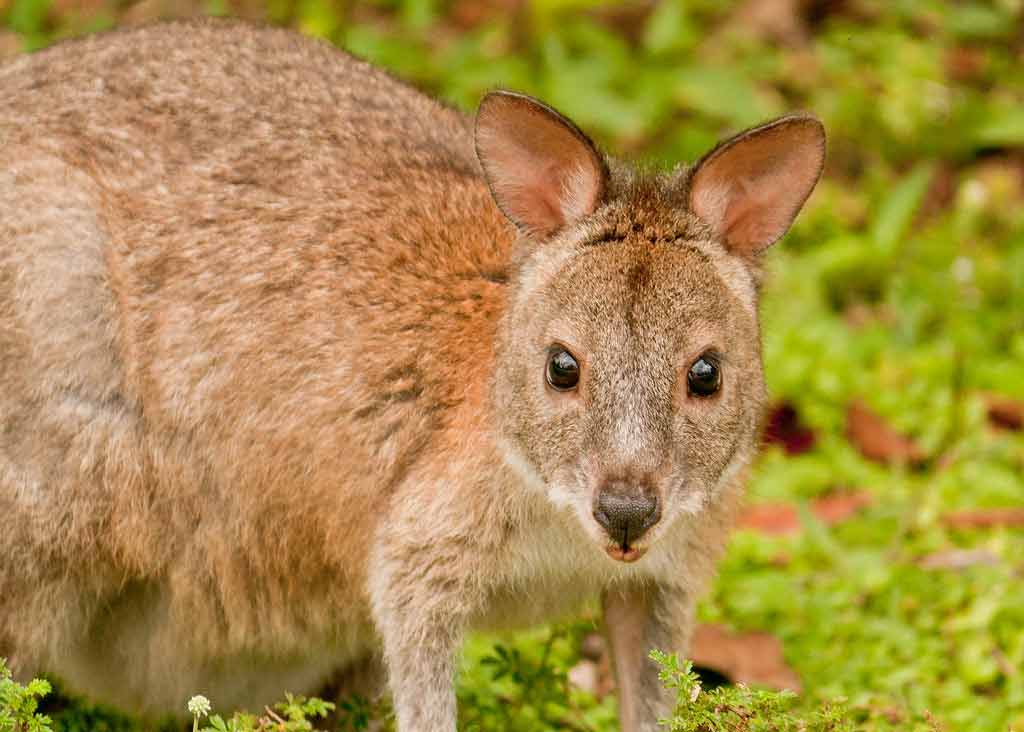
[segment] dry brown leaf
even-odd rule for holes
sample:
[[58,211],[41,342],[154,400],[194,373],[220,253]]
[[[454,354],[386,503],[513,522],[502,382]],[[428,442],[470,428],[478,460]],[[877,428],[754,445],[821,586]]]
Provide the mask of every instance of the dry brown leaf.
[[916,221],[923,222],[946,211],[953,203],[959,188],[959,172],[952,164],[944,163],[939,163],[933,171],[929,185],[921,202]]
[[858,400],[849,405],[847,412],[847,437],[865,457],[875,461],[888,464],[899,463],[920,464],[926,457],[917,444],[891,427],[884,419]]
[[812,510],[815,516],[825,524],[832,525],[846,520],[864,508],[870,506],[873,501],[873,495],[865,491],[856,492],[839,492],[824,496],[815,500],[812,504]]
[[[741,514],[738,525],[767,534],[789,534],[798,532],[801,527],[798,511],[796,505],[783,503],[752,505]],[[834,493],[814,500],[810,506],[811,512],[821,521],[827,525],[834,525],[847,519],[873,502],[873,496],[866,491]]]
[[807,43],[810,35],[803,14],[803,0],[747,0],[735,10],[734,24],[759,38],[782,43],[790,47],[801,46]]
[[796,507],[790,504],[779,504],[761,504],[748,507],[741,515],[738,523],[740,527],[754,530],[766,534],[785,534],[796,533],[800,528],[799,516]]
[[921,557],[917,562],[919,566],[925,569],[939,570],[944,569],[958,570],[978,565],[991,565],[999,563],[999,558],[989,551],[982,549],[967,550],[963,549],[952,549],[935,552]]
[[582,657],[589,660],[596,661],[600,660],[607,652],[607,644],[604,636],[599,633],[589,633],[581,639],[580,652]]
[[762,439],[765,444],[776,444],[781,446],[787,454],[793,455],[801,454],[810,450],[814,447],[816,440],[814,432],[802,422],[795,406],[789,402],[780,402],[771,407],[768,412]]
[[103,0],[52,0],[51,6],[53,10],[57,15],[61,16],[73,14],[85,17],[93,16],[103,11],[107,3]]
[[615,691],[615,683],[610,656],[604,636],[599,633],[588,633],[581,641],[580,652],[582,657],[580,662],[569,672],[576,675],[569,680],[581,688],[585,688],[600,699]]
[[1008,678],[1016,678],[1021,672],[1006,656],[997,646],[992,649],[992,655],[1001,672]]
[[584,659],[568,670],[567,676],[568,680],[572,685],[593,695],[597,696],[599,685],[599,668],[596,662]]
[[1002,397],[988,397],[986,406],[988,420],[995,427],[1008,430],[1017,431],[1024,429],[1024,402]]
[[971,82],[983,75],[987,64],[987,56],[984,49],[966,46],[960,46],[951,49],[946,53],[945,66],[947,74],[953,79],[960,82]]
[[959,529],[982,528],[990,528],[998,526],[1020,527],[1024,526],[1024,508],[994,508],[963,511],[946,514],[942,520],[948,526]]
[[497,18],[511,16],[522,11],[524,3],[520,0],[458,0],[449,7],[448,16],[453,23],[462,30],[472,29],[480,26]]
[[858,330],[873,324],[892,325],[896,320],[896,315],[893,309],[885,304],[872,305],[862,302],[853,302],[847,306],[843,312],[844,321],[853,329]]
[[770,634],[762,632],[746,633],[733,633],[723,626],[715,624],[704,624],[697,627],[692,640],[689,655],[694,664],[718,671],[734,682],[800,692],[802,687],[799,677],[785,662],[781,640]]

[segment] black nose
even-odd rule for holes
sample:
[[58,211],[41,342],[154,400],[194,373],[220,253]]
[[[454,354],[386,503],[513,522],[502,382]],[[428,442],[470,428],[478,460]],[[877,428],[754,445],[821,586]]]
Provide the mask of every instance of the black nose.
[[640,491],[620,492],[603,489],[598,495],[593,514],[598,523],[605,529],[609,536],[616,544],[625,548],[640,539],[644,533],[660,519],[660,510],[657,496]]

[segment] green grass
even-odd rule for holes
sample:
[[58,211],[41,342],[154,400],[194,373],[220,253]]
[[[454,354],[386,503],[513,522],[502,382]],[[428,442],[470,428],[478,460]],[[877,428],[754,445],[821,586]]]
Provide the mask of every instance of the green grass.
[[[842,487],[870,491],[875,504],[862,515],[829,529],[808,513],[800,534],[782,538],[738,531],[701,618],[778,635],[805,688],[799,699],[769,699],[777,718],[817,719],[844,698],[843,723],[858,729],[1024,730],[1024,533],[1019,529],[955,530],[942,517],[953,510],[1021,505],[1024,500],[1024,434],[992,429],[984,411],[987,393],[1024,400],[1024,64],[1023,11],[1019,0],[947,3],[930,0],[851,0],[803,19],[782,41],[746,20],[737,6],[706,0],[625,6],[576,0],[533,0],[511,14],[468,2],[394,1],[343,6],[323,0],[271,0],[266,4],[196,3],[197,11],[261,17],[319,35],[385,66],[469,111],[490,86],[505,85],[539,95],[568,114],[610,149],[657,165],[692,159],[725,134],[784,111],[805,108],[823,117],[830,137],[827,174],[790,236],[769,255],[764,307],[766,372],[772,396],[790,403],[818,437],[813,450],[795,457],[769,447],[759,462],[751,487],[753,501],[804,501]],[[506,638],[471,640],[459,688],[465,729],[615,729],[613,700],[598,701],[566,684],[565,671],[578,657],[578,638],[593,621]],[[116,25],[129,9],[113,3],[91,13],[60,11],[45,0],[12,0],[0,14],[0,25],[28,51],[60,38]],[[927,457],[920,469],[879,465],[863,458],[846,436],[846,409],[857,398],[919,444]],[[994,560],[959,570],[924,568],[920,558],[952,548],[985,549]],[[54,718],[59,729],[87,729],[106,722],[82,723],[89,707],[71,705]],[[679,717],[675,729],[712,730]]]

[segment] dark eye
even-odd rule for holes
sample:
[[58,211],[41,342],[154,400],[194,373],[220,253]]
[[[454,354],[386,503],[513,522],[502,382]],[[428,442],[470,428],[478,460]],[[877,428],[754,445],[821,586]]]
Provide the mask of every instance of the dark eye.
[[688,387],[691,394],[702,397],[709,397],[719,390],[721,379],[720,370],[716,359],[706,353],[696,360],[690,368],[687,378]]
[[566,391],[574,389],[577,385],[579,380],[579,366],[575,358],[568,351],[561,347],[555,346],[549,350],[546,372],[547,381],[550,386],[559,391]]

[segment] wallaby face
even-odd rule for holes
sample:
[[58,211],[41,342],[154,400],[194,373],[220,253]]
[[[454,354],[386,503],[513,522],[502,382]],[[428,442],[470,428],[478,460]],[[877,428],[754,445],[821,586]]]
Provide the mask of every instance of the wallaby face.
[[763,388],[757,315],[756,254],[781,236],[819,178],[825,151],[820,123],[810,117],[788,117],[724,143],[693,169],[667,174],[613,173],[588,139],[569,122],[534,99],[498,92],[484,100],[477,121],[477,150],[497,204],[521,232],[522,261],[510,305],[494,383],[505,457],[556,506],[572,508],[588,535],[614,559],[632,563],[673,526],[680,514],[698,515],[749,458],[762,412]]
[[474,120],[330,46],[280,29],[209,21],[167,24],[68,42],[0,66],[0,651],[20,677],[48,669],[83,694],[142,712],[183,713],[188,696],[202,691],[219,707],[257,709],[288,691],[313,694],[328,677],[343,678],[367,694],[385,677],[401,732],[456,732],[454,683],[461,639],[473,629],[548,621],[600,597],[614,662],[623,731],[652,732],[675,700],[659,683],[650,648],[685,654],[697,597],[721,554],[754,450],[763,397],[757,311],[758,255],[785,232],[817,180],[823,162],[823,128],[809,116],[785,117],[731,138],[692,166],[647,173],[606,157],[570,122],[537,100],[505,91],[486,95]]

